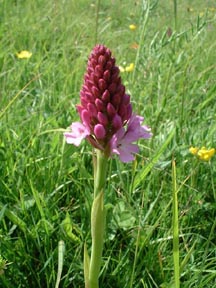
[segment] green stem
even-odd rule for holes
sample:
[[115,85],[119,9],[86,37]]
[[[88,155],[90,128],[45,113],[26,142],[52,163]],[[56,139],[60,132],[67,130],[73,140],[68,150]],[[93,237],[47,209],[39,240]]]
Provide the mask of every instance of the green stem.
[[94,184],[94,198],[92,206],[91,217],[91,227],[92,245],[91,256],[89,266],[89,288],[98,288],[99,286],[98,281],[100,272],[102,256],[103,245],[105,225],[106,212],[104,206],[104,197],[103,190],[105,185],[106,179],[107,163],[107,159],[101,151],[97,150],[96,155],[97,153],[97,161],[95,166],[95,170],[94,177],[95,175]]
[[95,169],[94,176],[94,199],[96,198],[99,193],[103,190],[106,181],[107,163],[107,159],[104,155],[102,151],[98,150],[96,150],[96,158],[97,158],[95,167],[93,168]]

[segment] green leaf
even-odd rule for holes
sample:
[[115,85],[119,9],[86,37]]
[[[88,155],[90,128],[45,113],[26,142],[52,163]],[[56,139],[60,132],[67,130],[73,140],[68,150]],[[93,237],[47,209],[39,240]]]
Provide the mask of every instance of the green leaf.
[[81,242],[80,238],[75,235],[72,231],[73,231],[73,229],[77,232],[79,232],[77,228],[76,229],[72,222],[70,216],[68,212],[67,211],[65,219],[63,220],[61,224],[63,229],[65,233],[73,242],[77,242],[79,243]]

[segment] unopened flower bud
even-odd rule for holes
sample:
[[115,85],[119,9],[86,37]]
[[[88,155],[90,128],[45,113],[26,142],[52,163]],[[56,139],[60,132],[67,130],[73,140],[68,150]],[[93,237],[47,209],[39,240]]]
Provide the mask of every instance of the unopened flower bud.
[[99,139],[103,139],[105,136],[106,132],[104,126],[101,124],[96,124],[94,128],[94,133],[96,137],[97,138]]

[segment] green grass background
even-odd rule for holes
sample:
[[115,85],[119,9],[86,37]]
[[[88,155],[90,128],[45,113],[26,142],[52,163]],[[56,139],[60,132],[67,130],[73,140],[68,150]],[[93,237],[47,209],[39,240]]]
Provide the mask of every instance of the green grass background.
[[[110,162],[105,201],[109,203],[106,236],[100,285],[107,288],[148,287],[173,287],[172,216],[172,157],[176,162],[176,179],[178,190],[181,287],[216,287],[215,194],[215,183],[216,169],[214,156],[211,162],[200,162],[188,152],[188,148],[193,145],[199,147],[216,148],[216,107],[215,103],[216,81],[215,50],[216,9],[215,1],[134,1],[118,0],[97,2],[89,1],[0,0],[0,255],[0,287],[55,287],[58,264],[58,241],[64,240],[65,250],[62,276],[60,287],[84,287],[83,277],[83,245],[86,240],[89,248],[91,243],[89,220],[92,200],[93,180],[91,149],[86,142],[78,148],[65,144],[62,131],[79,118],[75,106],[79,101],[79,93],[88,56],[96,41],[109,47],[120,65],[136,63],[133,73],[123,73],[122,78],[131,97],[134,111],[145,117],[145,123],[151,127],[154,135],[151,141],[140,141],[140,152],[133,164],[123,164],[114,158]],[[16,53],[26,49],[33,53],[31,59],[17,59]],[[130,31],[129,24],[137,25],[136,31]],[[177,13],[175,18],[173,2],[177,2]],[[64,221],[68,212],[71,226]],[[138,49],[130,48],[133,43],[139,44]],[[96,15],[99,7],[98,20]]]

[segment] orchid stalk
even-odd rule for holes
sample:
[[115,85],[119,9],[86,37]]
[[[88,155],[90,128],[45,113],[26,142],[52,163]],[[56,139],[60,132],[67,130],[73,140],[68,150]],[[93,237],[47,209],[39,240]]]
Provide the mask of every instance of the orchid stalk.
[[84,82],[80,94],[80,103],[77,108],[81,121],[72,123],[70,127],[70,131],[64,133],[67,143],[79,146],[82,140],[86,139],[94,149],[96,154],[96,162],[94,166],[94,195],[91,213],[91,228],[92,246],[90,260],[87,253],[87,249],[85,245],[84,260],[85,288],[99,288],[99,277],[101,265],[106,213],[104,205],[104,189],[106,182],[107,161],[115,154],[119,156],[120,161],[125,162],[129,162],[134,160],[135,154],[139,152],[139,147],[135,142],[142,138],[147,139],[152,136],[151,130],[148,126],[142,125],[144,118],[133,113],[129,95],[125,91],[125,87],[122,83],[118,66],[116,66],[115,59],[108,48],[102,45],[96,45],[89,56],[86,72],[84,76]]

